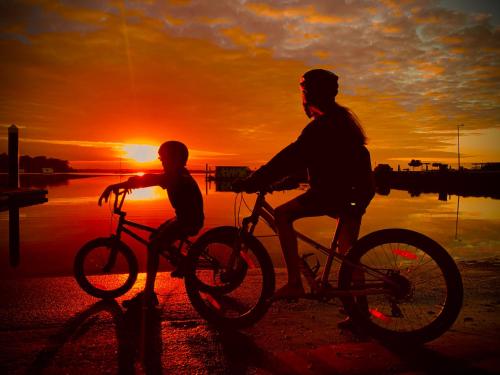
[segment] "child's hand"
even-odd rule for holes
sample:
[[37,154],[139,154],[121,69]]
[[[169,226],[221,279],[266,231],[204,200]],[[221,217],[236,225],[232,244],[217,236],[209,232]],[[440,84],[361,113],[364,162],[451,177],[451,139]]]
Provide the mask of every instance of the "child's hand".
[[101,206],[102,204],[102,202],[103,198],[106,203],[108,202],[109,195],[113,192],[116,194],[118,190],[118,186],[116,185],[109,185],[103,192],[100,197],[98,201],[98,205]]

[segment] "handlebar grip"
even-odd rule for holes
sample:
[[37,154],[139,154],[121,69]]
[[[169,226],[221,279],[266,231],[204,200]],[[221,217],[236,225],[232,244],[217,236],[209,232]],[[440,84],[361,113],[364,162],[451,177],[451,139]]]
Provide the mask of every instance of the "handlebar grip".
[[264,190],[267,192],[280,191],[293,190],[298,188],[299,186],[299,182],[295,179],[285,179],[269,186],[268,187],[268,188]]

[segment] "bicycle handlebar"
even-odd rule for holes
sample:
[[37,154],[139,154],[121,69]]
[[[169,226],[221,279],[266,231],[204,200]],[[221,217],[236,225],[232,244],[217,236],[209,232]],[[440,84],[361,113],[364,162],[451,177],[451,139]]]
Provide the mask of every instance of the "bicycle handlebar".
[[119,214],[123,212],[121,210],[124,203],[125,197],[129,191],[128,189],[118,189],[118,191],[113,191],[113,192],[115,196],[113,206],[113,211],[115,214]]
[[273,184],[272,184],[265,188],[260,190],[259,192],[262,193],[271,193],[275,191],[280,191],[293,190],[299,187],[299,183],[296,179],[286,178],[285,179]]
[[296,178],[290,177],[264,187],[254,190],[253,189],[248,191],[245,189],[236,188],[232,185],[231,191],[238,193],[243,192],[264,194],[271,193],[275,191],[282,191],[291,190],[295,189],[299,187],[299,182]]

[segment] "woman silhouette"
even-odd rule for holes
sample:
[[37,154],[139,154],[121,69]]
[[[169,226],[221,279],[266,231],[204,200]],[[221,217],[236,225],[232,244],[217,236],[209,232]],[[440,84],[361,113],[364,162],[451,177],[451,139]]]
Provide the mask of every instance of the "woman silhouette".
[[248,178],[237,183],[235,189],[253,193],[272,183],[301,170],[307,169],[310,187],[307,192],[276,208],[275,213],[275,220],[288,272],[288,283],[275,292],[275,299],[301,297],[304,293],[299,268],[299,259],[296,235],[292,223],[299,218],[325,215],[342,218],[342,226],[339,241],[339,251],[344,254],[358,237],[362,216],[374,194],[374,186],[369,152],[365,146],[366,136],[357,118],[349,109],[338,104],[335,100],[338,90],[338,77],[332,72],[321,69],[313,69],[303,75],[300,83],[304,110],[308,117],[313,119],[303,130],[297,140],[286,147]]

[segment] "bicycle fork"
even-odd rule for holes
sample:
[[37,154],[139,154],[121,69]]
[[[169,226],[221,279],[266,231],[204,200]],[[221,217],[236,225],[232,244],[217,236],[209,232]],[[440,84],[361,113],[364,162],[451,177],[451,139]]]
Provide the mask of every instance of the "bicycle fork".
[[104,273],[108,273],[112,270],[115,265],[117,259],[118,251],[116,244],[120,240],[122,228],[124,220],[125,215],[122,213],[119,214],[119,219],[116,231],[116,233],[111,235],[110,239],[110,243],[109,247],[110,251],[108,259],[102,270]]
[[117,257],[118,253],[118,250],[116,246],[116,242],[119,240],[114,236],[112,236],[111,241],[111,243],[109,247],[110,251],[108,259],[102,270],[105,273],[109,273],[113,268],[116,262]]

